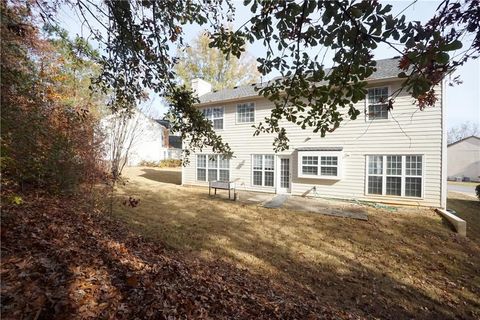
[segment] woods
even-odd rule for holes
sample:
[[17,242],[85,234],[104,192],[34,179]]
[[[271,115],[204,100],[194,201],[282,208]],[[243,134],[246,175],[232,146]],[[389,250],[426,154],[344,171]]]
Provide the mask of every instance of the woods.
[[102,102],[101,97],[90,91],[90,78],[98,74],[98,68],[92,61],[94,50],[80,38],[70,41],[64,38],[65,33],[50,30],[49,38],[43,36],[31,11],[20,3],[9,5],[2,0],[2,18],[1,29],[2,35],[1,88],[2,122],[2,185],[4,190],[25,191],[33,189],[60,193],[73,193],[84,183],[95,183],[100,174],[99,157],[101,150],[99,137],[96,133],[99,107]]

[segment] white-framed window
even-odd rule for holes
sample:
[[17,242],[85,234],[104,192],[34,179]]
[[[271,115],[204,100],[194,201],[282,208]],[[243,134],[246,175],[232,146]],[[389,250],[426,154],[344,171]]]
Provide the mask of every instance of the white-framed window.
[[209,108],[206,108],[202,110],[202,112],[206,119],[210,120],[212,123],[214,129],[223,129],[224,127],[224,108],[222,107],[213,107]]
[[378,87],[374,88],[368,88],[367,105],[367,110],[368,120],[388,119],[388,107],[389,91],[388,87]]
[[336,151],[332,151],[316,152],[307,151],[305,152],[299,152],[299,162],[298,175],[302,178],[331,179],[341,179],[341,152]]
[[366,193],[372,195],[414,197],[419,198],[423,197],[423,155],[367,155],[367,180]]
[[255,108],[254,103],[245,103],[243,104],[238,104],[237,107],[237,113],[236,111],[237,119],[237,123],[253,123],[255,120]]
[[275,173],[275,159],[274,155],[252,155],[252,185],[257,186],[270,187],[274,187]]
[[224,158],[223,155],[213,154],[198,154],[196,163],[197,169],[197,181],[229,181],[230,177],[230,168],[229,159]]

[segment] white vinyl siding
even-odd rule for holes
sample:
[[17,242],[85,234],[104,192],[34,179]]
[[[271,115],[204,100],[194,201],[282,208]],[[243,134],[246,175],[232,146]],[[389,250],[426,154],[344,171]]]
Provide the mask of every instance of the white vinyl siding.
[[367,106],[368,120],[388,119],[388,97],[389,99],[388,87],[378,87],[376,88],[372,88],[368,89]]
[[[308,197],[317,195],[327,197],[434,207],[441,207],[442,130],[442,101],[441,88],[437,87],[437,100],[434,107],[420,111],[412,102],[412,98],[405,92],[401,92],[395,99],[394,107],[389,113],[389,118],[392,114],[398,122],[387,120],[379,121],[349,120],[345,110],[344,120],[336,130],[328,133],[323,137],[312,132],[311,128],[303,129],[283,119],[278,124],[287,131],[289,142],[289,149],[275,154],[291,156],[291,194]],[[277,135],[266,133],[254,136],[255,130],[251,125],[236,125],[237,104],[255,102],[255,121],[269,117],[274,104],[266,99],[259,97],[227,102],[227,101],[201,107],[224,107],[224,130],[218,131],[234,152],[234,156],[230,161],[230,180],[234,181],[239,190],[275,192],[275,187],[265,187],[253,185],[252,167],[253,163],[252,154],[273,154],[272,143]],[[367,171],[368,165],[366,155],[422,155],[423,166],[422,179],[422,198],[390,195],[376,195],[367,193]],[[301,177],[301,159],[296,149],[304,147],[343,147],[342,155],[339,162],[343,168],[342,179],[328,179]],[[196,158],[192,155],[189,163],[183,169],[183,184],[190,185],[206,186],[209,182],[196,180]],[[375,87],[388,86],[390,93],[395,91],[401,86],[399,81],[378,81]],[[368,103],[364,100],[354,106],[359,110],[364,110]],[[395,174],[388,173],[390,185],[395,181]],[[279,180],[277,170],[275,170],[275,186]],[[203,153],[214,153],[211,149],[205,148]],[[419,180],[408,179],[409,185]],[[184,146],[188,146],[188,141],[184,141]]]
[[215,107],[213,108],[206,108],[202,111],[205,118],[211,121],[214,129],[224,129],[224,108],[222,107]]
[[274,155],[252,155],[252,183],[254,186],[269,187],[274,187],[275,175],[275,159]]
[[255,120],[255,108],[254,103],[246,103],[242,104],[238,104],[237,107],[236,113],[237,117],[236,121],[240,124],[243,123],[253,123]]
[[369,155],[367,158],[368,169],[367,167],[367,194],[375,195],[394,196],[411,197],[422,198],[423,174],[423,166],[422,155]]
[[229,159],[225,159],[222,155],[215,155],[197,154],[197,181],[229,181],[230,175],[230,163]]

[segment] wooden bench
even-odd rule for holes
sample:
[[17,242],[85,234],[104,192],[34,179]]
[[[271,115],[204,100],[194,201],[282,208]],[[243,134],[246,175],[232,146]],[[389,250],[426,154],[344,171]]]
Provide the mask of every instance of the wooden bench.
[[226,190],[228,190],[229,194],[229,200],[232,200],[231,198],[231,192],[233,189],[234,197],[233,195],[233,200],[235,200],[236,200],[235,193],[235,183],[230,181],[209,181],[209,195],[211,195],[211,190],[213,187],[214,191],[214,195],[218,194],[217,193],[217,189]]

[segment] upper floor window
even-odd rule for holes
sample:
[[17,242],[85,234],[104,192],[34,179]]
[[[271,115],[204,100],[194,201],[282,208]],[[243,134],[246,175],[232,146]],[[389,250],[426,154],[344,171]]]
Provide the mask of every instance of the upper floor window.
[[378,87],[376,88],[372,88],[368,89],[367,109],[368,113],[368,120],[383,119],[388,119],[388,87]]
[[244,104],[238,104],[237,107],[237,123],[250,123],[254,122],[255,116],[255,108],[253,103],[246,103]]
[[224,127],[224,108],[222,107],[215,107],[211,108],[206,108],[202,111],[205,118],[211,121],[214,129],[223,129]]

